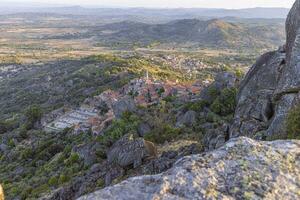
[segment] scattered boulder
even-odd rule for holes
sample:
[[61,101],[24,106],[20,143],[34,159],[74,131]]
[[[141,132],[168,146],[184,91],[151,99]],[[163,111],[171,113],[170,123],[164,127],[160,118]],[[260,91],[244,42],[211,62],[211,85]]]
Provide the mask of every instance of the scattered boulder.
[[113,108],[114,113],[117,118],[121,118],[123,113],[127,111],[132,112],[136,111],[136,106],[134,101],[133,98],[126,96],[125,97],[121,99],[114,103]]
[[107,154],[108,162],[112,164],[116,164],[122,167],[128,167],[128,166],[133,164],[134,169],[135,168],[141,165],[143,159],[151,157],[156,157],[157,155],[157,150],[154,144],[145,140],[141,138],[134,138],[132,134],[129,134],[124,136],[116,142],[113,145]]
[[98,149],[104,148],[98,143],[87,143],[82,145],[76,146],[73,148],[73,152],[76,152],[79,156],[82,160],[83,158],[84,163],[86,166],[90,166],[95,163],[96,163],[97,159],[97,155],[96,154]]
[[9,151],[9,146],[8,146],[5,144],[0,144],[0,152],[4,154],[7,153],[8,149]]
[[217,150],[204,154],[185,157],[175,163],[171,169],[161,174],[148,176],[143,176],[131,178],[116,185],[108,187],[85,196],[78,198],[78,200],[107,199],[116,199],[120,200],[125,199],[137,200],[142,199],[233,199],[300,199],[299,191],[300,187],[296,180],[300,179],[300,141],[286,141],[260,142],[244,137],[240,137],[232,139],[222,147]]
[[161,173],[171,168],[176,161],[181,158],[188,155],[197,154],[203,151],[201,147],[200,149],[198,145],[194,143],[195,144],[187,145],[189,146],[184,146],[180,148],[176,151],[171,151],[163,152],[162,154],[159,158],[151,160],[151,161],[146,164],[143,168],[143,174],[156,174]]
[[140,123],[138,126],[138,130],[137,130],[140,137],[143,137],[147,134],[151,132],[151,126],[147,123]]
[[182,125],[191,126],[196,123],[196,121],[197,113],[194,111],[188,111],[182,115],[180,115],[177,117],[177,121],[176,126],[179,127],[184,126]]
[[228,124],[224,124],[224,125],[218,128],[214,128],[206,129],[206,132],[203,139],[203,143],[204,145],[205,151],[210,151],[218,148],[224,145],[225,143],[229,138],[228,133],[229,135],[229,126]]

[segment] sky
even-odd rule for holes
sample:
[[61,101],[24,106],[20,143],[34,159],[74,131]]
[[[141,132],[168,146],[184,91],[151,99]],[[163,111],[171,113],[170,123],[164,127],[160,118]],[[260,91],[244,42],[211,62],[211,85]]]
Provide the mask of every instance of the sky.
[[[111,7],[161,7],[165,8],[168,7],[177,8],[181,7],[190,8],[198,7],[207,8],[226,8],[231,9],[257,7],[283,7],[290,8],[295,0],[62,0],[11,0],[14,2],[18,2],[27,3],[31,2],[53,4],[79,5],[86,6],[93,5]],[[11,2],[8,0],[0,0],[0,2]]]

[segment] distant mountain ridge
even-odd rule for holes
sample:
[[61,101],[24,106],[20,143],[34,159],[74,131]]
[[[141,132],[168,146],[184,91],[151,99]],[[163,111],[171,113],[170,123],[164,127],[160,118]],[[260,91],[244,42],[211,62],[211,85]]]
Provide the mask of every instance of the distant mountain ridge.
[[280,23],[276,23],[266,26],[262,24],[247,25],[243,23],[233,23],[218,19],[207,20],[189,19],[185,19],[183,20],[176,20],[163,24],[150,24],[127,21],[105,25],[100,28],[99,38],[103,39],[108,43],[133,43],[137,42],[145,45],[152,42],[184,44],[188,43],[194,46],[199,46],[216,47],[220,48],[225,47],[243,47],[247,48],[249,47],[253,48],[257,47],[262,48],[275,46],[279,46],[284,40],[284,31],[283,31],[284,24]]
[[228,17],[251,18],[286,18],[288,13],[289,9],[285,8],[259,8],[237,9],[220,9],[198,8],[181,8],[163,9],[159,8],[155,9],[145,8],[89,8],[78,6],[56,6],[49,4],[18,4],[18,5],[10,3],[0,3],[0,10],[1,14],[10,14],[24,12],[47,12],[59,14],[87,15],[108,16],[129,16],[131,15],[143,17],[156,16],[160,16],[166,18],[174,17],[173,19],[193,18],[204,17]]

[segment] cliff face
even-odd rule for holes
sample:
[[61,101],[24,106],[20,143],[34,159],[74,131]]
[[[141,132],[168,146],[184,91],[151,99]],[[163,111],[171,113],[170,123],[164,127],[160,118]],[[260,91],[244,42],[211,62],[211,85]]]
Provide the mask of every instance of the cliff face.
[[260,57],[250,70],[247,75],[240,88],[238,98],[238,103],[233,125],[231,126],[230,133],[231,137],[235,137],[243,135],[251,137],[258,138],[265,136],[275,137],[281,137],[286,135],[285,121],[287,113],[293,106],[299,102],[300,80],[300,0],[297,0],[294,5],[289,14],[286,23],[287,40],[286,44],[277,51],[268,53]]
[[185,157],[177,162],[169,171],[158,175],[134,177],[114,186],[108,187],[77,199],[82,200],[105,199],[114,200],[167,199],[264,199],[300,199],[299,189],[300,169],[300,141],[290,141],[258,142],[248,138],[241,137],[230,140],[226,145],[219,149],[202,155],[196,155]]

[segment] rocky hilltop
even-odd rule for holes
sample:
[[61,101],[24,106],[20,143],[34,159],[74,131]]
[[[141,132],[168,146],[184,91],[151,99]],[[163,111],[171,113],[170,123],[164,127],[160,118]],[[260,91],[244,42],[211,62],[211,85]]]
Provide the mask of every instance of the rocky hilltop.
[[298,155],[300,154],[300,141],[292,141],[258,142],[248,138],[240,137],[231,140],[219,149],[203,155],[196,155],[185,157],[177,162],[169,171],[158,175],[134,177],[114,186],[109,187],[78,199],[79,200],[110,199],[126,200],[127,199],[135,200],[142,199],[260,199],[264,198],[269,199],[299,199],[300,160]]
[[237,98],[237,106],[233,122],[229,131],[229,136],[225,137],[224,141],[231,138],[225,145],[216,150],[202,154],[185,157],[176,162],[170,170],[157,175],[134,177],[118,184],[95,192],[79,198],[79,200],[102,199],[229,199],[299,199],[300,161],[300,141],[284,140],[269,142],[261,142],[250,139],[284,138],[287,134],[285,123],[288,113],[299,101],[300,53],[300,0],[297,0],[290,12],[286,21],[287,43],[276,51],[267,53],[260,57],[250,70],[241,84]]
[[300,1],[297,0],[294,5],[289,14],[286,23],[287,43],[276,51],[267,53],[260,57],[250,70],[240,87],[238,98],[238,103],[235,115],[235,119],[230,131],[231,137],[241,136],[242,135],[257,138],[271,137],[272,138],[283,138],[287,136],[285,124],[285,120],[289,110],[296,104],[299,102],[299,98],[300,84],[299,80],[300,74],[300,20]]

